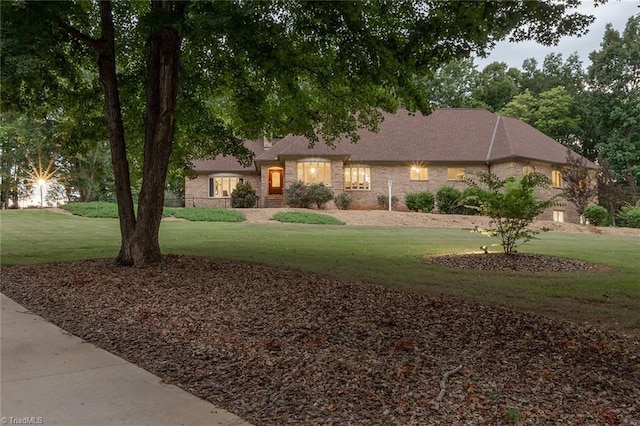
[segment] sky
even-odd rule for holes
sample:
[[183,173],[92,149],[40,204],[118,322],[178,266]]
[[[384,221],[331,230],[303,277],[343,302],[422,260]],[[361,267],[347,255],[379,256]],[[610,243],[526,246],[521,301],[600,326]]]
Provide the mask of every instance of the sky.
[[553,53],[561,53],[564,61],[573,53],[577,53],[585,69],[590,65],[589,54],[593,51],[599,50],[607,23],[611,23],[614,29],[622,33],[629,18],[634,15],[640,13],[640,0],[611,0],[607,3],[594,8],[591,0],[584,0],[583,4],[577,11],[594,15],[596,19],[591,25],[587,34],[581,37],[565,37],[561,39],[558,45],[549,47],[533,42],[510,43],[506,41],[500,43],[492,50],[487,58],[478,58],[474,61],[480,70],[492,62],[504,62],[510,67],[521,69],[524,60],[532,57],[536,58],[540,67],[546,55]]

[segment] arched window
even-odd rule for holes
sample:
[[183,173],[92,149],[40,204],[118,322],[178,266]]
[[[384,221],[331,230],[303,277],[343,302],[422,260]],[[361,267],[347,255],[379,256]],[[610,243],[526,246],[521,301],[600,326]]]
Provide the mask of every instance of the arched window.
[[525,176],[526,176],[535,172],[535,168],[533,166],[529,165],[525,165],[522,169],[522,175]]

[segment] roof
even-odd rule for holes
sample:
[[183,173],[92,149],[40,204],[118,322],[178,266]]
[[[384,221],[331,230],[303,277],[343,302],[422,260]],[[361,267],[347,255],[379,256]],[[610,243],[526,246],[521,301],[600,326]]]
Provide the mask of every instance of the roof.
[[[418,112],[414,115],[402,109],[395,114],[385,114],[377,133],[360,131],[361,139],[355,144],[346,139],[339,140],[334,148],[320,142],[309,148],[310,140],[302,136],[289,135],[276,143],[267,151],[259,141],[248,141],[256,154],[255,162],[280,161],[287,157],[338,157],[353,163],[364,162],[405,162],[409,161],[437,163],[447,163],[500,162],[515,158],[561,164],[566,164],[567,148],[531,126],[516,118],[500,116],[483,109],[439,109],[426,116]],[[233,171],[223,167],[232,167],[233,159],[226,158],[195,166],[198,171]],[[245,170],[236,161],[237,170]],[[596,167],[590,161],[589,167]]]

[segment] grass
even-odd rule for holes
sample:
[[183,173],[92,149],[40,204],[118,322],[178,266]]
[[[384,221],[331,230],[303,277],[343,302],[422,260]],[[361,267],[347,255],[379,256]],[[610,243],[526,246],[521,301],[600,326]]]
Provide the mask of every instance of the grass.
[[[168,221],[161,224],[161,245],[164,252],[234,259],[327,274],[350,280],[359,280],[401,289],[462,298],[483,303],[496,304],[636,333],[640,330],[640,238],[592,234],[543,233],[540,238],[522,247],[521,251],[579,259],[603,266],[602,270],[576,273],[529,273],[474,271],[444,268],[427,264],[423,260],[425,255],[479,251],[479,247],[494,241],[482,235],[464,230],[398,227],[377,227],[308,225],[303,227],[284,223],[264,225],[245,223]],[[1,233],[0,262],[4,265],[62,262],[93,258],[116,257],[119,247],[119,224],[115,219],[98,219],[61,215],[45,211],[26,210],[0,212]]]
[[279,212],[273,215],[273,220],[285,223],[319,224],[324,225],[344,225],[345,223],[333,217],[328,215],[309,212]]
[[[245,215],[237,210],[207,207],[186,208],[175,208],[165,207],[163,210],[163,217],[173,216],[191,221],[222,222],[241,222],[246,220]],[[117,204],[108,202],[81,202],[77,203],[69,203],[60,207],[75,215],[90,218],[118,218]]]

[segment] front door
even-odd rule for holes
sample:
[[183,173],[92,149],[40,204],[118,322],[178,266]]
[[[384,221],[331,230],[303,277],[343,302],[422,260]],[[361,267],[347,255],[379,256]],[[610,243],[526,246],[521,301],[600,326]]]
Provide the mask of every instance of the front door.
[[283,168],[270,168],[268,171],[269,187],[268,189],[269,195],[283,194]]

